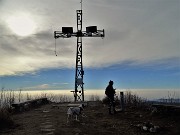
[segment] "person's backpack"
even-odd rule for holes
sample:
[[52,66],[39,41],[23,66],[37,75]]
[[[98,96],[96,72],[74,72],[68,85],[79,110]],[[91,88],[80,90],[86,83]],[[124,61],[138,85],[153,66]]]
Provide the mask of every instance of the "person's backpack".
[[108,86],[105,90],[105,93],[108,97],[110,93]]

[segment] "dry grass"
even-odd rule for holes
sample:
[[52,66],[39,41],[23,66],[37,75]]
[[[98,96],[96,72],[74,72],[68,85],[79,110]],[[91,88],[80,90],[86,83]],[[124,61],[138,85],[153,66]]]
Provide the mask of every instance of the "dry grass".
[[[127,106],[130,107],[134,107],[139,108],[147,106],[148,104],[147,100],[142,98],[137,95],[132,93],[131,91],[126,91],[128,92],[124,92],[124,103],[127,108]],[[120,99],[120,95],[117,95],[115,99],[115,101],[116,105],[117,105],[121,104]],[[107,104],[105,105],[109,104],[109,100],[108,97],[104,97],[102,100],[103,104]]]
[[28,100],[32,100],[42,98],[47,98],[49,101],[58,103],[61,102],[69,102],[73,101],[73,98],[69,96],[64,95],[60,94],[46,93],[41,92],[43,93],[36,95],[31,95],[31,94],[27,92],[28,93],[21,92],[24,91],[20,89],[19,91],[9,90],[4,90],[4,89],[3,87],[0,91],[0,108],[7,107],[5,108],[10,108],[11,106],[11,104],[16,103],[23,102]]
[[91,101],[100,101],[100,96],[96,95],[90,95],[88,100]]
[[10,107],[13,102],[14,104],[15,98],[15,96],[14,91],[10,90],[6,91],[6,89],[5,91],[3,87],[0,92],[0,108],[7,107],[5,108],[9,108]]
[[130,91],[126,91],[128,92],[125,92],[124,98],[124,102],[126,106],[131,106],[136,107],[140,108],[138,107],[143,107],[147,105],[148,104],[146,99],[143,98],[138,96],[139,95],[134,94]]
[[48,100],[52,102],[60,103],[69,102],[73,101],[72,97],[70,97],[65,95],[59,94],[55,94],[51,93],[47,95],[44,96],[47,97]]

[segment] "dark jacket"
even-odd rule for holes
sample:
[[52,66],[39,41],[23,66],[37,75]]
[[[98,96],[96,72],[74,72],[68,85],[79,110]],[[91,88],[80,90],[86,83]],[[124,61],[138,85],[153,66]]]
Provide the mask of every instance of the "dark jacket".
[[115,91],[115,90],[112,85],[108,85],[106,88],[105,93],[109,98],[114,97]]

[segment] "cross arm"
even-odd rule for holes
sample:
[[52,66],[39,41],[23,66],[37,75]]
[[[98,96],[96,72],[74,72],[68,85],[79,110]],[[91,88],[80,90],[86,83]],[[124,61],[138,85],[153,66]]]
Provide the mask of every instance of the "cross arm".
[[104,29],[102,30],[97,30],[97,31],[93,33],[89,32],[89,33],[85,31],[81,31],[70,33],[64,33],[61,31],[54,31],[54,37],[55,39],[59,38],[63,38],[78,37],[105,37],[105,33]]

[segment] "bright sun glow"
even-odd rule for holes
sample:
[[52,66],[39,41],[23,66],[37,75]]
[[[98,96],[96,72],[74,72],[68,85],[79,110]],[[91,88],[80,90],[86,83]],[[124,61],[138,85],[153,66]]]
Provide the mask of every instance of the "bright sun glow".
[[30,17],[24,15],[20,15],[18,16],[14,16],[10,17],[7,21],[8,24],[10,29],[15,33],[20,36],[27,36],[33,33],[36,27],[35,23],[34,22]]

